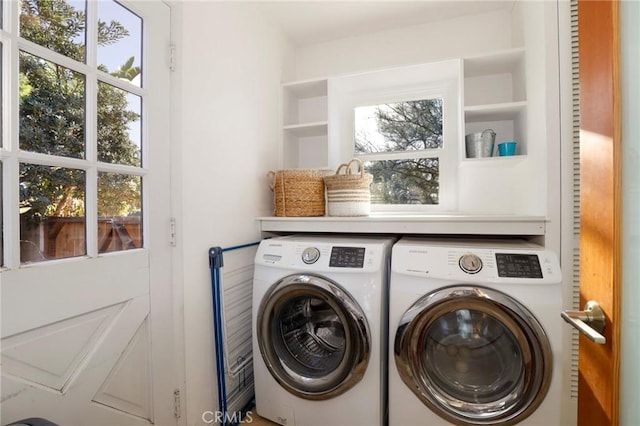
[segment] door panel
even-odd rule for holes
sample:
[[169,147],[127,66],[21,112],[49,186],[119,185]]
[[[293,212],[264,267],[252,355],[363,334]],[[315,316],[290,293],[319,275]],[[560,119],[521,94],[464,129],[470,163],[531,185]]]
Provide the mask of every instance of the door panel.
[[520,421],[533,413],[543,401],[550,386],[553,362],[550,342],[541,324],[527,308],[511,297],[496,290],[479,286],[461,285],[434,291],[422,297],[407,310],[398,325],[394,345],[394,357],[400,376],[409,389],[432,411],[453,423],[476,424],[509,424]]
[[[170,9],[164,2],[87,2],[88,17],[95,16],[96,9],[110,5],[127,11],[143,21],[140,52],[136,58],[142,65],[141,83],[92,68],[90,61],[85,64],[53,56],[84,75],[87,82],[87,158],[69,159],[17,150],[17,135],[0,150],[10,185],[5,186],[18,192],[18,165],[23,163],[50,164],[52,170],[69,165],[86,173],[85,203],[86,231],[86,249],[72,258],[27,263],[20,257],[19,244],[10,242],[2,272],[1,301],[2,408],[0,424],[30,417],[43,417],[62,425],[174,425],[175,352],[170,247],[167,234],[170,214],[169,101],[169,48]],[[140,97],[139,136],[130,136],[141,150],[142,164],[131,165],[98,159],[100,128],[96,128],[98,93],[97,86],[102,79]],[[139,182],[134,191],[139,204],[133,212],[105,214],[101,179],[108,174],[114,178],[106,182],[133,182],[117,176],[134,176]],[[3,209],[11,210],[10,225],[13,230],[19,228],[18,195],[4,193]],[[64,218],[66,227],[45,234],[59,240],[73,234],[84,238],[84,224],[74,227]],[[108,247],[99,228],[105,220],[115,223],[111,237],[117,244]],[[52,56],[42,47],[22,42],[25,47]],[[17,2],[10,2],[12,19],[18,16]],[[88,59],[97,53],[88,41]],[[130,221],[141,225],[142,229],[127,228]],[[102,216],[119,215],[122,223]],[[101,247],[122,250],[106,254]],[[4,238],[16,237],[20,232],[5,233]],[[4,105],[18,105],[3,98]],[[79,232],[70,232],[67,228],[79,228]],[[123,56],[121,52],[115,55],[119,62]]]
[[[128,253],[83,260],[75,260],[52,264],[43,264],[2,272],[2,316],[8,320],[2,321],[2,334],[3,338],[47,324],[78,316],[104,307],[123,302],[149,293],[149,264],[148,253],[143,250]],[[61,291],[59,283],[64,283],[64,291]]]
[[[148,419],[153,419],[150,404],[143,402],[148,401],[151,387],[150,374],[146,373],[150,365],[148,357],[148,326],[145,320],[149,310],[149,298],[145,295],[102,309],[4,338],[2,354],[3,368],[3,422],[9,420],[4,418],[4,413],[24,413],[23,417],[37,415],[54,420],[63,419],[68,424],[109,424],[114,421],[114,415],[103,416],[97,402],[127,413],[138,415],[141,419],[134,419],[129,416],[117,420],[119,424],[148,424]],[[138,361],[138,371],[125,382],[126,386],[115,386],[114,379],[123,379],[122,370],[131,364],[132,360]],[[145,342],[144,349],[140,350],[140,341]],[[140,352],[147,359],[140,359]],[[137,359],[131,357],[132,352]]]
[[581,260],[580,277],[580,305],[584,306],[587,301],[596,300],[604,311],[606,318],[604,335],[607,341],[605,345],[594,344],[581,335],[579,345],[578,423],[582,425],[614,425],[618,424],[620,276],[620,122],[618,64],[618,1],[578,1],[580,105],[581,122],[580,139],[581,234],[580,245]]
[[640,352],[640,316],[638,309],[640,302],[640,286],[638,282],[640,274],[640,209],[640,122],[633,117],[640,117],[640,39],[640,2],[625,1],[620,4],[621,73],[622,111],[623,116],[622,129],[623,186],[622,191],[623,203],[622,280],[621,291],[624,296],[621,302],[621,357],[620,398],[620,425],[640,425],[640,406],[637,402],[640,394],[640,364],[637,357]]

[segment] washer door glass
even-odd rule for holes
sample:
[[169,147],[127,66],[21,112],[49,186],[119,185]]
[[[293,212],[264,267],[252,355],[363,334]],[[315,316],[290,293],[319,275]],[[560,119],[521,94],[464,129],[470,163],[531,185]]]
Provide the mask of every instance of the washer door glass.
[[339,285],[325,278],[313,275],[292,275],[280,280],[270,288],[260,306],[257,321],[258,342],[263,359],[273,377],[289,392],[306,399],[328,399],[341,394],[356,384],[363,377],[369,358],[370,344],[369,331],[364,314],[353,298]]
[[542,326],[526,308],[514,299],[498,291],[478,286],[453,286],[437,290],[421,298],[405,314],[397,330],[394,349],[396,365],[403,380],[430,409],[445,419],[458,424],[514,424],[529,416],[542,401],[550,384],[552,368],[552,358],[550,345]]

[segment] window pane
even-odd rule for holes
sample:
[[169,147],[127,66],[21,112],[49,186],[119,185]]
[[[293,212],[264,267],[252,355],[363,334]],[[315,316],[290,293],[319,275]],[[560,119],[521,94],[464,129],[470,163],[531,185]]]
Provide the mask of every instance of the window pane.
[[142,247],[143,238],[142,225],[142,214],[141,177],[137,176],[114,173],[99,173],[98,178],[98,235],[99,253],[103,253],[117,251],[133,249]]
[[139,87],[141,86],[142,24],[142,19],[115,1],[99,1],[98,6],[98,68],[113,75],[127,80]]
[[440,98],[359,107],[355,108],[355,153],[360,154],[424,150],[428,149],[443,148],[443,102]]
[[425,204],[430,205],[439,203],[439,158],[421,158],[420,159],[402,160],[368,161],[364,163],[365,171],[373,175],[373,181],[371,185],[371,203],[376,204]]
[[30,164],[20,164],[20,242],[22,263],[86,255],[85,198],[85,171],[81,170]]
[[86,26],[86,2],[69,0],[21,0],[20,31],[20,36],[39,45],[81,62],[85,62]]
[[27,151],[70,157],[83,158],[85,150],[85,76],[62,66],[27,53],[20,51],[20,131],[19,138],[20,148]]
[[102,162],[141,166],[141,98],[137,96],[108,84],[98,82],[98,127],[97,131],[98,147],[98,160]]

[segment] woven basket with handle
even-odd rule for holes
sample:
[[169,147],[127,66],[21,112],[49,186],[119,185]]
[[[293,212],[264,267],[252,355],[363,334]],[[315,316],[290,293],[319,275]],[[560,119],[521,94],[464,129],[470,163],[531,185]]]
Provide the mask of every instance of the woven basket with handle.
[[[370,203],[371,199],[370,190],[370,185],[373,179],[372,175],[364,172],[364,168],[360,159],[354,159],[347,163],[341,164],[336,171],[335,175],[324,176],[324,179],[327,190],[327,208],[329,216],[368,216],[370,213]],[[355,171],[351,170],[354,163],[358,166]]]
[[325,216],[325,189],[323,179],[323,175],[319,170],[301,169],[289,169],[287,170],[270,171],[267,175],[270,187],[274,194],[274,215],[281,217]]

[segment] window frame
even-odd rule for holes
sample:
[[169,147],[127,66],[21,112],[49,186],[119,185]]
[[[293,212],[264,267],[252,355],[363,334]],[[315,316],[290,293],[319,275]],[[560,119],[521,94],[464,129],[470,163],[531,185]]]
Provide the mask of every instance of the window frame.
[[[439,158],[439,204],[371,204],[371,212],[419,214],[452,211],[457,209],[459,147],[463,123],[462,96],[462,61],[457,59],[363,73],[329,79],[329,145],[333,148],[330,157],[334,160],[331,165],[335,167],[356,157],[363,162],[381,160],[425,158]],[[443,147],[439,148],[411,151],[363,154],[355,152],[355,118],[354,109],[358,107],[420,100],[440,97],[443,101]]]
[[[11,269],[92,258],[118,255],[148,248],[149,223],[148,198],[145,182],[149,173],[148,110],[145,106],[149,93],[147,89],[120,79],[98,69],[97,53],[98,47],[97,18],[97,2],[86,1],[86,17],[85,62],[80,62],[20,37],[20,5],[18,1],[3,1],[0,5],[2,12],[2,27],[0,31],[0,43],[2,47],[2,139],[0,143],[0,160],[2,164],[3,224],[3,262],[0,266],[0,270]],[[19,168],[21,163],[77,169],[86,171],[85,204],[85,233],[86,255],[31,263],[22,263],[20,257],[20,234],[19,195],[17,189],[19,185]],[[65,67],[85,76],[85,152],[82,158],[66,157],[21,150],[19,146],[19,87],[18,82],[21,51]],[[102,172],[139,176],[142,180],[141,193],[142,223],[142,247],[137,249],[99,253],[98,228],[98,174]],[[141,166],[107,163],[98,161],[97,142],[97,94],[99,81],[141,97]],[[142,82],[147,81],[148,67],[142,65]],[[133,4],[125,3],[130,12],[140,15]],[[147,64],[147,52],[142,49],[141,64]]]

